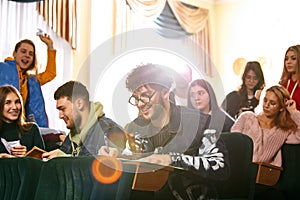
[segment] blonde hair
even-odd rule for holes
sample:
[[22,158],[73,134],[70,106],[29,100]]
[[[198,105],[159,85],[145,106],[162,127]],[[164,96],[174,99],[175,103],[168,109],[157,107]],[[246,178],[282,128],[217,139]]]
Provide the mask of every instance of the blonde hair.
[[279,85],[275,85],[267,89],[266,92],[273,92],[276,96],[278,99],[280,109],[282,109],[278,114],[275,119],[274,122],[277,127],[285,131],[291,131],[295,133],[297,131],[297,127],[298,127],[295,121],[291,118],[291,114],[290,113],[287,109],[285,104],[286,100],[290,100],[291,98],[289,92],[283,87]]

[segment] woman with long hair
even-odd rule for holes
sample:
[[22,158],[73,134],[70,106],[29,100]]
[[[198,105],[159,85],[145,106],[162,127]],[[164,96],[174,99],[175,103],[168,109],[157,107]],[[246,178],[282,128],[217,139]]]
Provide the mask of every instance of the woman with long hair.
[[1,137],[0,146],[0,157],[8,157],[12,156],[21,157],[25,155],[27,151],[31,150],[35,146],[43,149],[45,148],[44,143],[39,130],[38,126],[33,122],[26,122],[23,113],[23,104],[21,96],[19,92],[15,87],[8,85],[0,87],[0,139]]
[[300,45],[293,45],[295,46],[290,46],[286,51],[284,61],[284,65],[281,77],[279,84],[283,85],[290,92],[291,98],[295,100],[297,109],[300,110]]
[[263,99],[262,112],[258,114],[251,112],[243,112],[238,118],[232,127],[230,132],[241,132],[251,137],[254,143],[253,154],[253,162],[266,162],[277,166],[281,166],[282,159],[281,156],[281,148],[284,143],[300,143],[300,111],[296,110],[296,105],[294,100],[290,98],[289,92],[283,87],[278,84],[267,89]]
[[204,113],[210,115],[211,119],[210,123],[218,126],[220,126],[221,124],[220,130],[222,130],[222,132],[230,131],[230,129],[234,122],[234,119],[227,114],[224,110],[220,108],[217,102],[216,96],[214,91],[210,83],[203,79],[197,79],[193,81],[192,81],[189,87],[188,92],[188,98],[187,107],[199,110]]
[[238,89],[238,90],[232,92],[228,94],[222,104],[222,108],[232,117],[235,119],[238,117],[241,112],[248,110],[254,111],[257,106],[259,102],[259,92],[265,87],[265,82],[263,72],[260,63],[256,61],[249,61],[246,65],[242,77],[242,83]]
[[[267,89],[263,99],[262,108],[263,106],[262,112],[258,114],[248,111],[249,112],[244,112],[240,115],[231,129],[231,132],[240,132],[249,136],[253,142],[253,155],[252,162],[262,162],[281,167],[282,163],[281,149],[284,143],[295,144],[300,144],[300,111],[297,110],[295,101],[291,98],[289,93],[283,86],[277,85]],[[273,186],[267,186],[260,184],[256,184],[255,195],[255,199],[285,199],[283,194],[276,184]]]

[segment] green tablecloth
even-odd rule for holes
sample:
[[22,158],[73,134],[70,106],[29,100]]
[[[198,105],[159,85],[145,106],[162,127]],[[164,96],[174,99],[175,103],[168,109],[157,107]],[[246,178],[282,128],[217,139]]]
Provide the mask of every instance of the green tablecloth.
[[45,162],[31,158],[25,157],[27,158],[20,158],[0,159],[0,200],[19,200],[24,199],[39,200],[43,199],[56,200],[60,199],[64,200],[105,199],[129,199],[131,192],[132,181],[134,174],[125,171],[127,166],[123,165],[124,171],[118,181],[112,184],[102,184],[95,180],[91,171],[91,165],[94,159],[93,157],[61,158],[56,158]]

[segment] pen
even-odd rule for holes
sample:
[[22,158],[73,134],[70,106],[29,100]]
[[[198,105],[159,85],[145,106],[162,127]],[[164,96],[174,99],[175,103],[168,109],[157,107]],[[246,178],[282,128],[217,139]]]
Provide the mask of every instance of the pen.
[[107,153],[109,153],[109,143],[107,135],[107,133],[104,133],[104,140],[106,148],[105,148]]

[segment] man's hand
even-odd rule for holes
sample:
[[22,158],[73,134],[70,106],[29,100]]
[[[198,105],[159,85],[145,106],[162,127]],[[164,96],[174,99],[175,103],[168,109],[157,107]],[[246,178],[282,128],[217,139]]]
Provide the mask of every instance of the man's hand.
[[26,146],[20,145],[18,146],[16,146],[12,147],[11,151],[11,155],[18,157],[24,157],[27,151],[27,150]]
[[118,155],[119,154],[117,149],[115,148],[110,147],[106,146],[102,146],[98,151],[98,155],[109,156],[113,157],[117,157]]
[[56,157],[57,157],[58,153],[58,149],[56,149],[49,152],[46,152],[42,154],[42,158],[45,159],[43,158],[47,159],[50,159]]
[[137,161],[146,162],[162,165],[167,166],[171,164],[171,159],[170,155],[166,154],[153,154],[149,156],[144,158],[139,159],[139,160]]
[[47,35],[46,33],[42,35],[39,35],[40,40],[46,44],[49,51],[50,50],[54,50],[53,46],[53,42],[49,35]]

